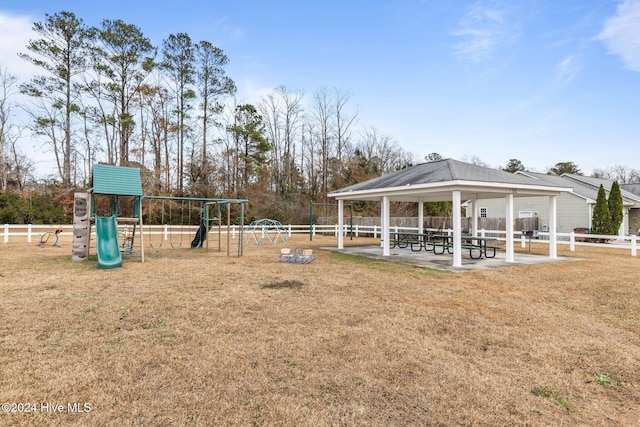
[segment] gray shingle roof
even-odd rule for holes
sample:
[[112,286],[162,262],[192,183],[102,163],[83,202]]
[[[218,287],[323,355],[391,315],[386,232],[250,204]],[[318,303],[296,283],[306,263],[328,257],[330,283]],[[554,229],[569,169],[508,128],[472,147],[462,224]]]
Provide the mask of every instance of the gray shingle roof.
[[561,185],[567,186],[573,188],[573,193],[591,201],[595,202],[597,195],[598,189],[579,181],[570,180],[568,177],[562,176],[530,172],[518,172],[518,174],[525,174],[548,184]]
[[556,184],[546,182],[542,183],[538,180],[527,176],[467,163],[451,159],[419,164],[408,168],[397,171],[335,191],[334,194],[355,191],[400,187],[408,185],[445,183],[458,181],[492,183],[497,183],[507,185],[542,185],[554,187],[567,187],[566,182]]
[[[541,180],[548,184],[562,185],[573,188],[573,193],[583,197],[595,203],[600,185],[603,185],[608,194],[614,181],[599,178],[589,177],[581,175],[571,174],[564,174],[561,176],[538,173],[526,172],[521,173]],[[624,183],[621,187],[621,192],[624,205],[632,205],[640,202],[640,196],[632,193]],[[638,189],[640,190],[640,184]]]
[[637,196],[640,196],[640,183],[630,183],[626,184],[621,184],[621,188],[624,190],[629,192]]
[[[608,194],[611,189],[612,185],[614,181],[606,179],[591,177],[581,175],[567,174],[562,175],[565,176],[575,181],[583,182],[597,189],[602,185]],[[621,185],[621,193],[625,203],[631,203],[640,201],[640,197],[627,189],[624,185]]]

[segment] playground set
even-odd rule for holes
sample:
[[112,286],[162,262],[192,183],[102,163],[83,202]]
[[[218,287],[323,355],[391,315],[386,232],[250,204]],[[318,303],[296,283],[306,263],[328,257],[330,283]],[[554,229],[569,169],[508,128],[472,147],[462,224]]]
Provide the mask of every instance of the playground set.
[[[244,206],[249,200],[241,199],[197,198],[162,196],[144,196],[143,192],[140,172],[138,168],[96,164],[93,168],[93,187],[86,193],[76,193],[74,199],[74,209],[72,261],[83,261],[89,258],[91,246],[91,228],[95,225],[96,247],[99,269],[108,269],[121,267],[123,254],[139,256],[143,263],[145,250],[143,224],[160,224],[166,227],[171,247],[177,249],[182,248],[186,225],[196,222],[197,230],[189,246],[194,249],[202,248],[209,249],[208,235],[213,227],[217,226],[218,251],[222,250],[223,213],[226,209],[226,240],[227,256],[230,256],[232,243],[230,229],[232,207],[237,209],[239,223],[244,223]],[[146,225],[150,247],[158,251],[162,245],[162,238],[154,247],[150,226]],[[237,256],[241,256],[243,239],[242,227],[238,227]],[[175,230],[178,222],[179,231]]]

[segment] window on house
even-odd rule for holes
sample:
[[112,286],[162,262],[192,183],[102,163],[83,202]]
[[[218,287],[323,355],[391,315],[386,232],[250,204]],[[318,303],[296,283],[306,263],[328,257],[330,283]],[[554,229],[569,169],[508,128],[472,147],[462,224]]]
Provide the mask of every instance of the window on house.
[[480,217],[482,218],[486,218],[487,216],[487,208],[485,207],[481,207],[480,210]]
[[535,215],[533,215],[533,211],[519,211],[519,218],[531,218]]

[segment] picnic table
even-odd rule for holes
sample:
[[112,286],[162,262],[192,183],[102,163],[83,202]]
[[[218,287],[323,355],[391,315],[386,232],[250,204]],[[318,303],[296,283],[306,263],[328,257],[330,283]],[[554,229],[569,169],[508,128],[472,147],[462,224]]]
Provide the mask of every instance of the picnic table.
[[398,232],[390,232],[390,238],[391,248],[395,247],[404,248],[410,247],[413,252],[418,252],[423,249],[426,251],[433,251],[434,247],[429,244],[434,233]]
[[[495,258],[497,246],[492,243],[497,242],[497,238],[491,237],[467,236],[461,236],[463,250],[469,250],[470,258],[475,259],[479,259],[483,257],[488,258]],[[430,243],[433,247],[433,252],[436,254],[444,254],[446,252],[452,255],[453,245],[453,235],[433,235]]]

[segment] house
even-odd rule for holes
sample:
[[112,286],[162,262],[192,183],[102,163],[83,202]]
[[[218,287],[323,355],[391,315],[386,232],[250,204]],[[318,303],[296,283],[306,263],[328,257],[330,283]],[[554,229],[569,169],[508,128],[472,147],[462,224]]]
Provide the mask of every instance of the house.
[[[579,229],[587,230],[591,228],[591,220],[600,185],[603,185],[608,195],[614,181],[572,174],[564,174],[560,176],[529,172],[515,172],[537,180],[542,184],[570,187],[573,191],[562,193],[557,200],[557,232],[569,232]],[[527,197],[514,199],[514,216],[520,218],[537,217],[540,231],[549,231],[549,224],[548,203],[546,197]],[[624,219],[619,231],[619,235],[636,234],[640,226],[640,194],[636,195],[621,185],[624,213]],[[494,218],[503,216],[505,206],[503,198],[480,199],[478,209],[480,217]],[[640,185],[637,185],[638,194],[640,191]]]

